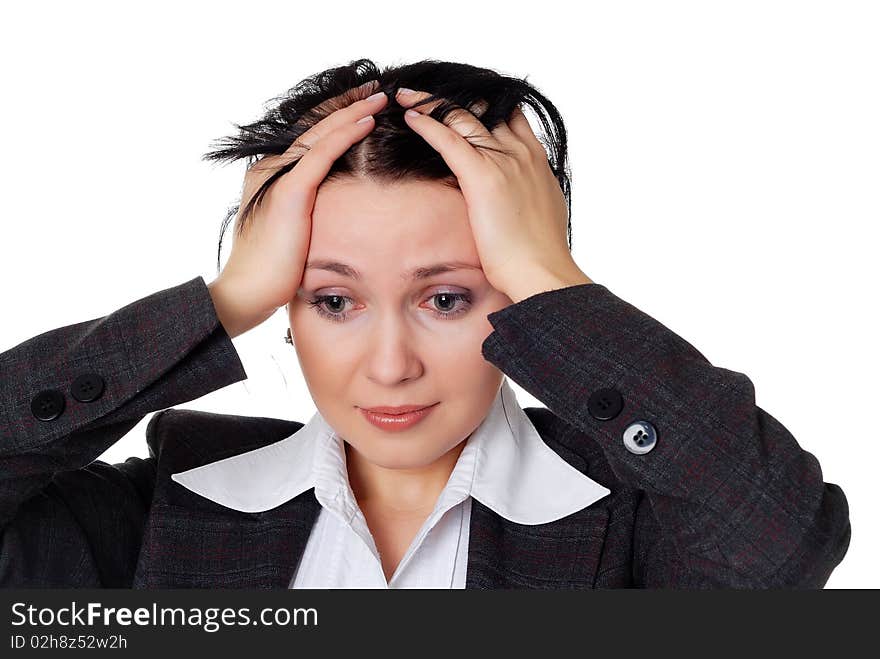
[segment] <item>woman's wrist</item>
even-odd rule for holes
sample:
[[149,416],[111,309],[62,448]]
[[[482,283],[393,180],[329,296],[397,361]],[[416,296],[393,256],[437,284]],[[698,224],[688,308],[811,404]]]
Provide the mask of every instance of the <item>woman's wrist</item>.
[[561,268],[558,272],[551,272],[544,270],[524,272],[517,283],[509,286],[505,293],[515,303],[539,293],[579,285],[595,283],[573,262],[570,267]]
[[258,312],[248,308],[245,303],[246,297],[236,293],[231,285],[218,277],[207,285],[219,321],[231,339],[244,333],[268,319],[273,313]]

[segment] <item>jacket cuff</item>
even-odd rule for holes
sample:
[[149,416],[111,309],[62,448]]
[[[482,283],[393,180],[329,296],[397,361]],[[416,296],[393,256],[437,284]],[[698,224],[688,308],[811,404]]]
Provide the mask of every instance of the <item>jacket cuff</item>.
[[[220,323],[205,281],[199,276],[180,284],[151,294],[118,309],[106,316],[44,332],[0,354],[0,365],[4,381],[0,393],[0,407],[6,414],[0,417],[1,454],[33,449],[88,427],[126,421],[137,421],[149,412],[192,400],[224,386],[248,378],[230,338]],[[31,407],[35,397],[44,390],[54,390],[63,396],[65,406],[58,417],[47,421],[36,417]],[[82,374],[97,374],[104,380],[104,389],[99,398],[83,403],[71,395],[71,384]]]
[[[712,365],[698,350],[658,321],[613,294],[602,284],[582,284],[537,294],[488,315],[494,330],[483,342],[481,354],[556,414],[599,444],[620,481],[648,493],[656,513],[680,545],[692,551],[712,554],[732,536],[739,538],[726,546],[741,565],[760,560],[763,570],[779,566],[796,549],[807,526],[813,525],[826,489],[817,458],[801,448],[788,430],[755,404],[753,385],[747,375]],[[649,421],[658,436],[652,451],[638,455],[625,446],[624,431],[636,421]],[[615,417],[603,421],[592,414],[588,402],[595,390],[612,388],[622,396],[623,406]],[[769,546],[767,534],[772,534],[775,544]]]

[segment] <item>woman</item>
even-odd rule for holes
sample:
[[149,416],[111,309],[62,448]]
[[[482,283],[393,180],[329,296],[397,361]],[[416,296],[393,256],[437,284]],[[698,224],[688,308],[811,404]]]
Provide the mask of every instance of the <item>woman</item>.
[[[46,332],[0,354],[3,390],[0,580],[6,586],[298,588],[302,587],[573,588],[730,588],[822,587],[849,547],[848,503],[840,486],[823,482],[820,465],[779,422],[755,404],[753,384],[742,374],[714,366],[682,338],[586,276],[571,256],[565,130],[556,108],[526,82],[462,64],[427,61],[380,71],[367,59],[306,79],[260,121],[245,127],[210,159],[260,158],[250,165],[236,217],[232,254],[210,285],[200,277],[138,300],[102,318]],[[318,411],[308,423],[167,409],[247,377],[230,339],[263,322],[285,305],[292,343]],[[111,466],[95,459],[147,414],[156,409],[146,432],[151,455]],[[547,153],[519,107],[532,106],[549,136]],[[547,406],[520,409],[506,375]]]

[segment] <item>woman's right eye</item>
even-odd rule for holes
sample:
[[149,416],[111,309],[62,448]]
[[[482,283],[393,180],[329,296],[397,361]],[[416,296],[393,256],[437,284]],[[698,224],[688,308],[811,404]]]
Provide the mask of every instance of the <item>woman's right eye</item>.
[[337,322],[343,322],[346,318],[347,314],[341,311],[328,311],[322,306],[326,303],[332,301],[334,306],[342,305],[344,310],[344,301],[352,299],[347,297],[338,295],[324,295],[322,296],[317,296],[308,303],[319,315]]

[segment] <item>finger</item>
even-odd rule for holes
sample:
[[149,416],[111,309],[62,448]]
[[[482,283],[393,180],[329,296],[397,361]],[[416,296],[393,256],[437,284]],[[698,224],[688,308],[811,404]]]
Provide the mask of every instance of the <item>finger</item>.
[[492,134],[498,143],[507,148],[507,155],[514,157],[520,154],[527,157],[531,157],[537,154],[533,146],[527,143],[516,133],[512,129],[508,122],[502,121],[492,129]]
[[321,104],[343,102],[352,96],[357,99],[361,99],[367,97],[375,91],[379,84],[378,80],[374,79],[350,89],[326,101]]
[[455,176],[461,181],[469,179],[468,172],[476,172],[481,162],[481,157],[477,150],[459,133],[443,123],[427,115],[417,112],[413,115],[407,114],[412,111],[408,110],[404,115],[406,123],[440,154]]
[[514,134],[526,145],[544,158],[548,157],[543,145],[534,133],[528,120],[518,104],[513,111],[511,117],[507,123]]
[[[350,125],[359,119],[375,113],[387,104],[389,98],[385,93],[373,98],[365,97],[333,112],[304,133],[289,146],[284,153],[264,156],[249,168],[245,178],[243,198],[248,199],[269,179],[280,169],[304,157],[320,139],[341,127]],[[374,79],[331,98],[321,104],[318,108],[335,105],[353,97],[364,96],[372,93],[379,85],[379,81]],[[372,129],[373,120],[369,120],[369,130],[365,129],[362,137]]]
[[347,124],[380,109],[387,101],[387,94],[374,99],[369,99],[369,95],[378,87],[379,81],[374,79],[327,100],[317,107],[333,107],[353,95],[361,99],[343,108],[347,111],[337,115],[338,110],[333,112],[323,120],[301,135],[281,154],[270,154],[264,156],[251,165],[248,171],[249,182],[247,187],[257,189],[280,168],[301,157],[321,135],[331,131],[341,125]]
[[[280,155],[273,154],[265,156],[252,165],[248,171],[245,184],[245,198],[249,192],[258,190],[263,183],[283,167],[301,158],[323,137],[341,127],[355,122],[359,119],[377,112],[387,104],[389,98],[385,93],[375,98],[363,98],[333,112],[301,135]],[[338,102],[353,92],[362,96],[371,92],[378,86],[378,80],[372,80],[324,102],[320,107],[329,102]]]
[[[456,108],[448,112],[442,123],[463,137],[473,139],[492,140],[492,135],[473,113],[463,108]],[[433,95],[427,92],[415,91],[408,93],[402,93],[400,88],[395,98],[400,105],[416,111],[426,116],[432,113],[444,99],[440,98],[432,100],[418,104]],[[474,111],[481,115],[486,108],[486,101],[478,101],[475,105]]]
[[[387,105],[389,95],[382,93],[378,96],[362,98],[344,107],[339,108],[317,123],[299,137],[284,154],[299,156],[315,143],[341,126],[348,125],[367,115],[374,114]],[[361,86],[358,93],[362,95],[372,91],[379,81],[371,81]],[[330,100],[337,102],[343,97],[338,96]],[[328,102],[320,104],[323,106]]]
[[279,193],[289,199],[294,213],[301,214],[311,212],[317,189],[326,177],[334,162],[354,144],[365,137],[375,126],[375,119],[367,114],[367,120],[362,123],[354,122],[340,126],[318,139],[299,161],[293,169],[281,176],[275,184]]
[[515,133],[511,129],[507,122],[502,121],[491,130],[492,134],[497,139],[503,143],[520,142],[523,140]]

